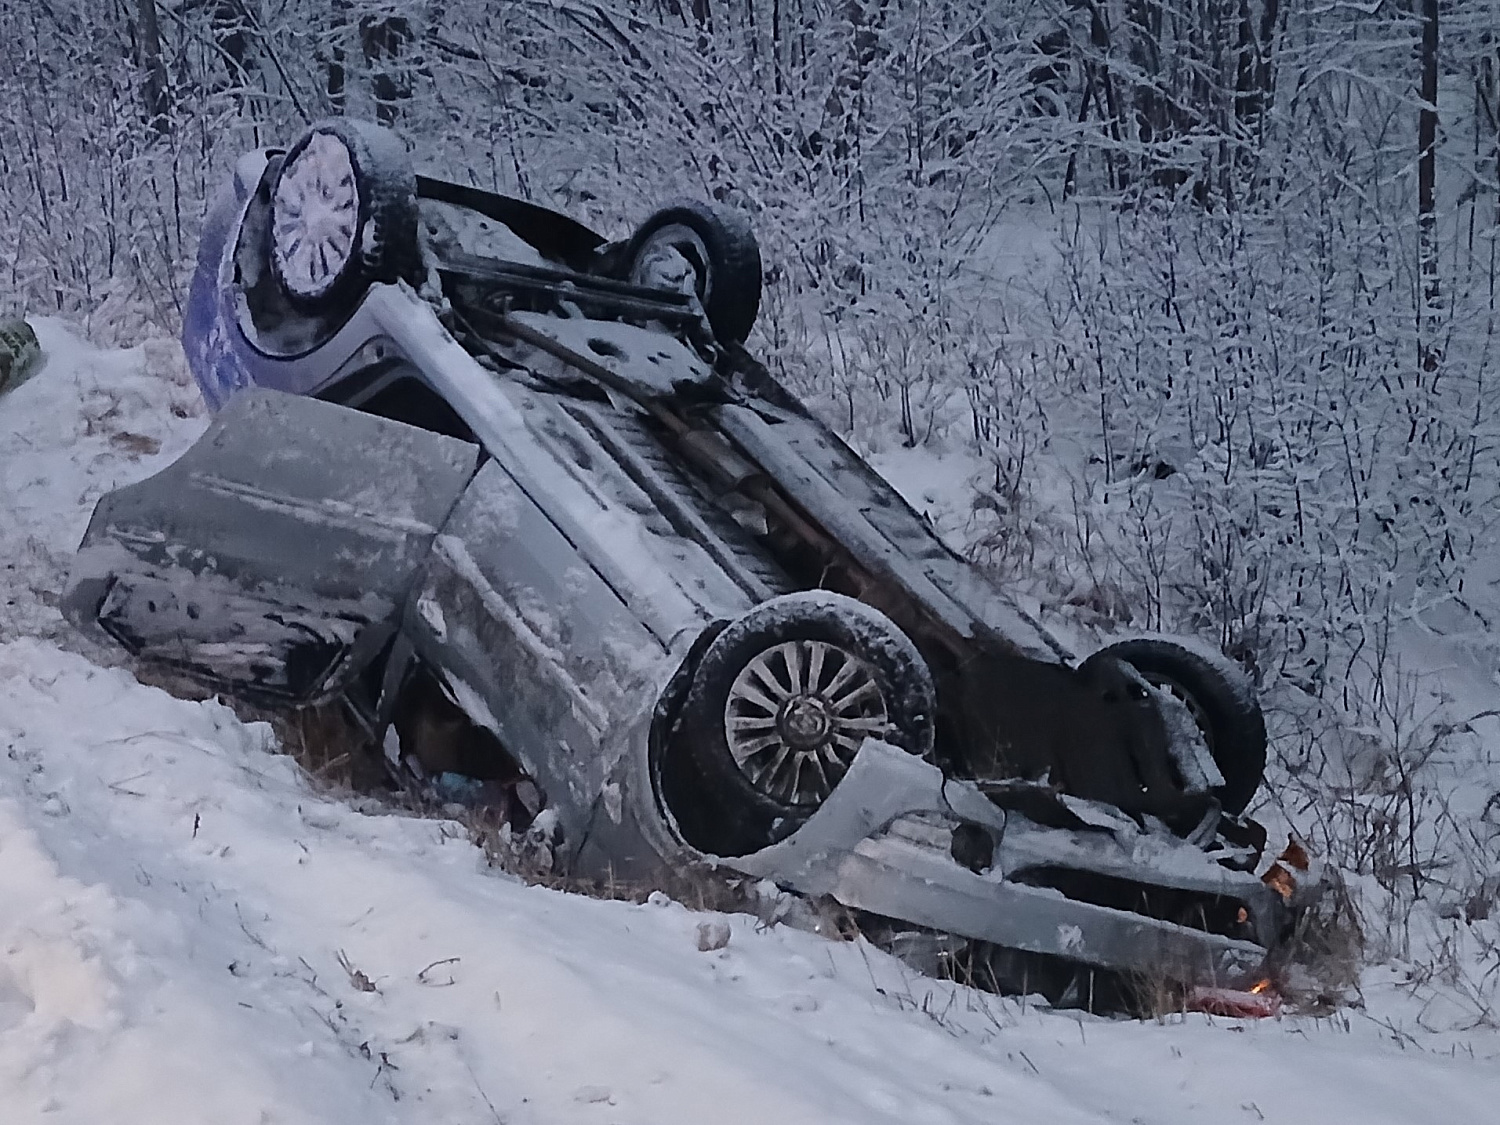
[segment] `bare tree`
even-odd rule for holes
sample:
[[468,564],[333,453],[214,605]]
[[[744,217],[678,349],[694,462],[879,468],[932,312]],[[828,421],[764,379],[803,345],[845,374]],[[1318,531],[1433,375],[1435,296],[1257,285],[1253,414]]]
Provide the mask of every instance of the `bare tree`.
[[395,122],[398,105],[412,97],[411,74],[405,57],[414,40],[412,21],[408,16],[389,12],[379,12],[363,15],[359,22],[359,40],[375,103],[377,119],[385,125]]
[[171,129],[169,93],[166,67],[163,58],[158,16],[155,0],[137,0],[139,64],[143,72],[142,93],[146,122],[155,133],[163,137],[169,136]]
[[1439,0],[1419,0],[1421,25],[1420,65],[1421,71],[1418,135],[1418,209],[1421,300],[1418,312],[1421,362],[1424,372],[1435,373],[1441,358],[1436,322],[1440,301],[1436,201],[1435,197],[1438,113],[1439,27]]
[[349,0],[330,0],[327,41],[327,57],[324,80],[324,89],[329,105],[335,114],[344,112],[347,79],[345,56],[345,42],[350,30]]

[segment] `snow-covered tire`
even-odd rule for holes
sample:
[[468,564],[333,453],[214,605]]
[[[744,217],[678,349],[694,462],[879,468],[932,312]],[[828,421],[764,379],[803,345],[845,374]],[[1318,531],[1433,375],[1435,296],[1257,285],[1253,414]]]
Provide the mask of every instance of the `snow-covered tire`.
[[1267,738],[1264,718],[1250,677],[1228,657],[1200,652],[1183,644],[1163,638],[1138,638],[1112,644],[1090,656],[1086,663],[1110,657],[1133,666],[1147,682],[1181,699],[1195,720],[1225,783],[1212,792],[1226,812],[1237,815],[1245,810],[1261,784],[1267,759]]
[[930,755],[934,741],[935,689],[930,671],[910,639],[882,613],[852,599],[822,590],[774,597],[728,625],[705,650],[683,702],[668,753],[677,757],[674,814],[703,848],[725,854],[743,854],[768,845],[797,829],[822,803],[844,775],[865,736],[875,736],[915,754]]
[[630,240],[625,253],[627,280],[652,285],[652,258],[662,249],[675,250],[694,271],[693,285],[716,338],[723,344],[742,344],[748,336],[758,313],[762,279],[762,264],[758,243],[745,215],[699,202],[682,202],[658,211],[645,221]]
[[312,125],[288,150],[272,186],[267,255],[278,286],[292,304],[310,313],[336,312],[369,283],[414,279],[420,274],[416,177],[402,140],[390,130],[363,121],[331,118]]

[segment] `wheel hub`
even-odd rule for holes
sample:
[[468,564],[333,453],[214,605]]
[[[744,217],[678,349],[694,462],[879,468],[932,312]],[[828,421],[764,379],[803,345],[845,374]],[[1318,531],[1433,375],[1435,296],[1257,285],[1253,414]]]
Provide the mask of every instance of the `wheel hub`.
[[785,741],[798,750],[810,750],[827,740],[832,724],[829,714],[822,699],[810,696],[798,696],[786,703],[777,717],[777,729]]
[[708,302],[713,280],[708,265],[709,255],[701,237],[687,226],[672,224],[654,232],[640,249],[632,271],[632,282],[668,289],[691,295],[696,294],[700,301]]

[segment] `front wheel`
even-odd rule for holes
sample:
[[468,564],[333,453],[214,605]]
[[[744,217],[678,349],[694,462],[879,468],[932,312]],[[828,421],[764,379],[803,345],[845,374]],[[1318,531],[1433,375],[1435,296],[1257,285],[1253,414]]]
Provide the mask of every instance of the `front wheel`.
[[910,640],[883,614],[853,599],[821,590],[772,598],[725,628],[706,650],[684,700],[668,751],[673,763],[667,801],[690,844],[721,854],[743,854],[767,846],[795,830],[824,802],[848,770],[865,738],[873,736],[920,755],[931,754],[934,734],[935,691],[929,670]]
[[1133,666],[1148,683],[1169,693],[1184,704],[1195,721],[1225,783],[1212,791],[1225,811],[1236,816],[1246,808],[1261,784],[1267,759],[1267,737],[1264,719],[1251,679],[1237,664],[1217,653],[1202,652],[1167,638],[1137,638],[1110,645],[1088,658],[1112,657]]

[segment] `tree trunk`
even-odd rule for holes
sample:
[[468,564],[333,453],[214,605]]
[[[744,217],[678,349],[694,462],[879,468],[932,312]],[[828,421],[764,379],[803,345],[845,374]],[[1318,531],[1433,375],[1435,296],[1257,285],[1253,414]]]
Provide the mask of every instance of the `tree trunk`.
[[1421,108],[1419,112],[1418,135],[1419,158],[1418,175],[1419,254],[1421,282],[1421,307],[1419,311],[1419,347],[1423,370],[1430,373],[1436,369],[1440,356],[1436,340],[1436,321],[1440,296],[1435,201],[1435,156],[1437,123],[1439,24],[1438,0],[1419,0],[1422,27],[1421,42]]
[[386,125],[394,124],[398,102],[409,100],[412,90],[411,75],[402,58],[414,37],[411,21],[406,16],[390,15],[368,15],[361,19],[359,29],[362,50],[376,104],[377,121]]
[[1086,0],[1090,13],[1090,42],[1095,54],[1096,75],[1090,74],[1090,80],[1097,78],[1102,96],[1102,100],[1096,93],[1095,102],[1103,108],[1109,135],[1115,148],[1105,148],[1107,176],[1112,190],[1122,190],[1128,187],[1131,177],[1128,169],[1129,157],[1123,150],[1124,131],[1126,127],[1123,117],[1123,111],[1113,82],[1111,54],[1111,31],[1102,8],[1095,0]]
[[249,39],[244,12],[238,0],[215,0],[210,9],[210,23],[212,35],[225,63],[231,84],[243,86],[247,79]]
[[349,21],[349,9],[348,0],[332,0],[332,24],[329,37],[329,52],[326,73],[326,92],[333,114],[343,114],[345,107],[346,72],[344,43]]
[[[1488,144],[1495,181],[1500,184],[1500,48],[1489,48],[1477,61],[1475,76],[1475,106],[1476,150],[1480,151]],[[1496,196],[1494,218],[1495,225],[1500,227],[1500,194]],[[1493,309],[1495,300],[1495,279],[1492,267],[1490,282],[1490,302]],[[1494,261],[1495,247],[1491,243],[1491,261]],[[1485,47],[1491,46],[1486,38]]]
[[158,18],[155,0],[136,0],[140,34],[139,43],[139,63],[144,73],[142,88],[146,124],[161,138],[170,135],[169,98],[166,70],[162,55]]
[[781,0],[772,0],[771,23],[771,39],[775,94],[779,97],[785,93],[783,77],[783,62],[784,56]]

